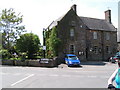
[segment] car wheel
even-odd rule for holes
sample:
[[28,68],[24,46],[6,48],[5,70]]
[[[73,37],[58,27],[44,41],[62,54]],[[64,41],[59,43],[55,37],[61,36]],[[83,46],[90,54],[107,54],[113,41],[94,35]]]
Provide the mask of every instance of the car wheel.
[[70,65],[67,66],[70,67]]

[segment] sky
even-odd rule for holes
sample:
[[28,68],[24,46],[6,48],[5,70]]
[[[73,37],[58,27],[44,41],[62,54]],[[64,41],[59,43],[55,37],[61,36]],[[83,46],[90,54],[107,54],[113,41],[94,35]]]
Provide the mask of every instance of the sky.
[[16,13],[21,13],[22,16],[23,14],[23,23],[21,24],[25,25],[25,27],[28,33],[31,32],[38,35],[40,39],[42,45],[43,39],[42,34],[43,28],[47,28],[51,22],[57,19],[63,15],[67,13],[67,11],[69,11],[71,6],[74,4],[78,5],[77,6],[77,15],[80,16],[96,18],[103,19],[105,18],[104,11],[111,9],[111,13],[112,17],[111,17],[113,25],[117,28],[118,28],[118,3],[120,0],[0,0],[0,10],[7,8],[7,9],[12,8],[14,9]]

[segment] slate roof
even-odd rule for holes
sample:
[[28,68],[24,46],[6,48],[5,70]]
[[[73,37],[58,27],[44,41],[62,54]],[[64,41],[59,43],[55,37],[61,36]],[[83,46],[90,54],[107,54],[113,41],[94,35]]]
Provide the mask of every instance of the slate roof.
[[[84,17],[80,16],[79,19],[83,21],[82,22],[86,25],[88,29],[93,30],[98,30],[111,31],[116,31],[115,27],[111,24],[109,23],[104,19],[99,19],[87,17]],[[62,16],[61,17],[54,21],[48,26],[50,30],[51,29],[53,28],[53,27],[58,25],[58,21],[61,21],[66,14]]]
[[86,17],[80,17],[80,20],[82,20],[84,24],[88,27],[88,29],[94,30],[98,30],[111,31],[116,31],[115,27],[104,19],[99,19]]
[[58,21],[61,21],[62,19],[65,15],[62,16],[58,18],[58,19],[54,21],[49,25],[49,29],[51,29],[56,26],[58,25]]

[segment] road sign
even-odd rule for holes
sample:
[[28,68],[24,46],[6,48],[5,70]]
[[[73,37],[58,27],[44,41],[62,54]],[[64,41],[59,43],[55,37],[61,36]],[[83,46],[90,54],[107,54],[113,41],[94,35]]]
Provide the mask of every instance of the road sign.
[[46,46],[43,46],[43,50],[46,50]]

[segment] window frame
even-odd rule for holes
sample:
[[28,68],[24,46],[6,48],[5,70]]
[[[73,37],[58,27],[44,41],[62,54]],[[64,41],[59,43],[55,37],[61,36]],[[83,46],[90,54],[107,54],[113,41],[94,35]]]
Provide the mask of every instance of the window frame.
[[93,33],[93,39],[97,39],[98,38],[98,34],[95,30]]
[[110,33],[108,31],[106,34],[106,40],[110,40]]
[[74,28],[70,28],[70,37],[74,37],[75,35],[75,29]]
[[[70,52],[69,50],[70,54],[74,54],[75,52],[75,45],[73,44],[72,43],[69,47]],[[71,46],[72,46],[72,47],[71,48]]]
[[110,52],[110,46],[106,46],[106,53],[109,54]]
[[98,46],[94,46],[94,50],[93,48],[95,54],[98,54]]

